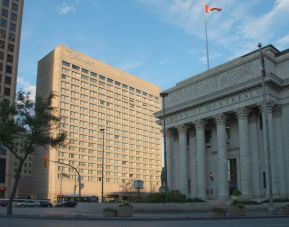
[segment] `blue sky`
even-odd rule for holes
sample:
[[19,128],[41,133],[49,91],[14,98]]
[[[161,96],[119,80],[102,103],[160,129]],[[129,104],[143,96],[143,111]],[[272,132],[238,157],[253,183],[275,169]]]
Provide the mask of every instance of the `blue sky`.
[[[38,61],[57,46],[62,44],[108,64],[123,70],[158,86],[163,90],[172,87],[178,82],[206,70],[205,51],[203,1],[199,0],[40,0],[25,0],[18,75],[18,88],[35,90],[35,87]],[[289,0],[208,0],[207,3],[212,7],[219,7],[224,9],[220,12],[214,12],[208,15],[208,31],[211,68],[229,60],[256,49],[257,43],[261,42],[265,45],[272,44],[280,50],[289,49]]]

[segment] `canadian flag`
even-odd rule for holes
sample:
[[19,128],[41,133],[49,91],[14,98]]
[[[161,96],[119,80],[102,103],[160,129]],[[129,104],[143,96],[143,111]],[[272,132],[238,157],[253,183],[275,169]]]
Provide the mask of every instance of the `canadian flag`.
[[211,8],[206,4],[205,4],[204,8],[204,12],[207,14],[213,11],[220,11],[223,9],[219,8],[215,8],[217,7]]

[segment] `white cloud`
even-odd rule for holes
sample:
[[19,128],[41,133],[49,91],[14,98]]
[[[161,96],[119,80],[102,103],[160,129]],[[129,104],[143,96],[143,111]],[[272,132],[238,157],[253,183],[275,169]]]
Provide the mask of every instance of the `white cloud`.
[[22,77],[18,77],[17,80],[17,90],[22,90],[26,92],[30,92],[31,96],[30,96],[32,100],[36,101],[35,100],[36,92],[36,86],[32,84],[28,81]]
[[73,4],[69,4],[64,2],[62,3],[57,5],[57,12],[61,15],[65,15],[71,13],[75,13],[76,9],[74,5]]
[[[210,60],[215,59],[222,56],[222,54],[220,53],[214,53],[208,56],[210,57],[209,60],[212,61]],[[207,63],[207,57],[205,56],[203,57],[202,57],[199,59],[202,64],[206,65]]]
[[169,58],[167,57],[163,59],[159,62],[159,65],[163,65],[168,64],[174,62]]
[[282,49],[287,48],[288,48],[289,44],[289,34],[285,36],[276,41],[276,45],[277,47]]
[[133,62],[129,62],[123,63],[117,66],[119,68],[127,72],[129,72],[144,65],[144,63],[140,61],[131,61]]

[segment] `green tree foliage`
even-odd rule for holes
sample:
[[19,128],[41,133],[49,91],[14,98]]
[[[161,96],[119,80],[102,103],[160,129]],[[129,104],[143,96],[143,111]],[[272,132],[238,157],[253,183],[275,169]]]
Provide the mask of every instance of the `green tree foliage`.
[[[18,162],[18,166],[16,171],[14,184],[9,197],[9,202],[7,208],[7,215],[12,215],[12,202],[15,196],[18,184],[21,177],[21,171],[24,163],[28,156],[36,151],[39,146],[45,147],[46,146],[56,147],[64,143],[66,136],[64,133],[57,133],[57,129],[59,128],[60,118],[55,115],[56,108],[52,106],[52,102],[56,95],[51,94],[45,101],[41,97],[37,97],[35,102],[31,100],[29,92],[18,91],[15,103],[10,103],[9,100],[3,99],[0,103],[0,149],[4,152],[10,152]],[[20,154],[16,150],[21,150]],[[18,143],[20,139],[22,143]]]

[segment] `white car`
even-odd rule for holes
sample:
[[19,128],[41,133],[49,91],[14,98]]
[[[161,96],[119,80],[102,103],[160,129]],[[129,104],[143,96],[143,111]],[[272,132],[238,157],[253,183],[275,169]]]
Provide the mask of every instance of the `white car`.
[[16,207],[40,207],[40,201],[34,200],[28,200],[26,201],[18,202],[16,203]]

